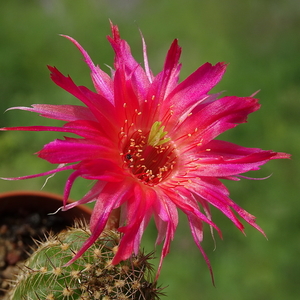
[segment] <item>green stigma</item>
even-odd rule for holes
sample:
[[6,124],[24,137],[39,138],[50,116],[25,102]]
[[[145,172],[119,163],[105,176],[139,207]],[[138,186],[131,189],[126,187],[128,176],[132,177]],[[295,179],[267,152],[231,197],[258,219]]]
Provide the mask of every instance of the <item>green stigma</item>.
[[164,138],[168,132],[164,131],[165,126],[161,126],[162,122],[157,121],[155,122],[154,122],[151,128],[148,138],[148,144],[154,147],[157,146],[161,145],[171,140],[169,139],[171,138]]

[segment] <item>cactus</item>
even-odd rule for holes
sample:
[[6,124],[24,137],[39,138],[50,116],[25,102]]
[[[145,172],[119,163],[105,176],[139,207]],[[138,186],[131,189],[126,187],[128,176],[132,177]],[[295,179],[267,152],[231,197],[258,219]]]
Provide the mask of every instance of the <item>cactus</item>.
[[120,240],[120,234],[114,230],[104,231],[98,240],[77,260],[69,266],[64,266],[74,255],[80,248],[82,244],[91,234],[88,228],[82,224],[62,232],[57,235],[50,235],[46,242],[40,243],[37,249],[27,261],[22,268],[10,291],[9,296],[9,300],[106,300],[125,300],[129,299],[140,300],[150,300],[159,299],[160,289],[156,287],[156,282],[148,281],[152,276],[153,269],[149,259],[153,258],[152,252],[147,255],[140,251],[138,255],[134,255],[129,259],[117,265],[112,265],[111,262]]

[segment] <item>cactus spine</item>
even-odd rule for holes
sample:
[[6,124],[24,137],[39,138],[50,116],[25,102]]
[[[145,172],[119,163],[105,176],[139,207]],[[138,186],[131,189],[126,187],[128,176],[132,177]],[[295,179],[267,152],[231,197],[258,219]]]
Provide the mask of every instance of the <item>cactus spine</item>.
[[104,231],[100,238],[77,260],[69,266],[64,266],[74,255],[80,248],[82,244],[91,234],[89,230],[81,224],[81,226],[76,226],[57,235],[50,235],[46,242],[40,244],[38,248],[26,262],[11,289],[9,299],[14,300],[119,300],[135,299],[133,300],[147,300],[158,299],[159,290],[154,283],[148,281],[151,277],[153,268],[149,261],[152,257],[152,254],[146,255],[142,252],[117,265],[112,265],[111,262],[119,243],[120,237],[119,233],[112,231]]

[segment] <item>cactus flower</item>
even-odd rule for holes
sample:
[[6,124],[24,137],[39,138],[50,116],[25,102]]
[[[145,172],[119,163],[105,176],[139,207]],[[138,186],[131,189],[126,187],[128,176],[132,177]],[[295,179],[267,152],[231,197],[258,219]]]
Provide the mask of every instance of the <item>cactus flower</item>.
[[79,258],[97,239],[104,229],[113,210],[120,208],[120,219],[118,230],[122,235],[119,247],[111,263],[116,264],[137,252],[145,229],[153,216],[158,232],[156,244],[163,243],[162,251],[158,270],[159,275],[163,260],[169,251],[178,223],[178,209],[184,212],[188,220],[194,241],[202,253],[210,269],[209,261],[201,246],[203,238],[203,223],[207,223],[220,234],[220,230],[212,220],[210,206],[214,206],[230,219],[239,230],[243,231],[242,219],[263,233],[262,229],[255,223],[255,217],[247,212],[230,199],[228,190],[219,179],[239,180],[245,172],[256,170],[270,160],[288,158],[288,154],[245,147],[215,139],[220,134],[246,121],[249,114],[259,109],[258,99],[253,96],[247,97],[228,96],[220,97],[220,94],[209,94],[210,90],[220,81],[226,69],[226,64],[220,63],[213,65],[205,63],[183,81],[179,83],[181,49],[175,39],[168,52],[161,72],[154,76],[149,66],[145,42],[142,36],[144,68],[133,58],[130,48],[126,41],[120,38],[118,27],[111,24],[112,36],[107,38],[115,53],[114,67],[109,75],[93,62],[88,54],[77,41],[70,37],[66,36],[80,50],[91,72],[91,76],[95,92],[83,86],[77,86],[69,76],[65,76],[54,67],[49,67],[51,78],[56,84],[80,100],[84,105],[57,105],[35,104],[30,107],[15,107],[10,109],[19,109],[37,113],[44,117],[65,121],[63,127],[40,126],[1,128],[4,130],[54,131],[79,135],[55,140],[47,144],[37,154],[41,158],[59,166],[55,169],[44,173],[8,179],[25,179],[48,175],[67,170],[73,170],[65,185],[64,196],[66,202],[75,179],[79,177],[95,181],[93,186],[81,200],[64,206],[63,210],[70,209],[76,205],[96,201],[90,223],[92,234],[85,242],[69,264]]

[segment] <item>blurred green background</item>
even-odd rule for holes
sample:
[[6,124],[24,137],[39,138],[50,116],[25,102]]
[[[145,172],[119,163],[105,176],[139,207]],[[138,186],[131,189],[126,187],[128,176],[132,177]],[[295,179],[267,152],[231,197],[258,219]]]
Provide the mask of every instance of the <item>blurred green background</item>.
[[[168,285],[166,298],[174,300],[191,299],[241,299],[245,300],[262,299],[298,299],[300,292],[300,253],[299,182],[300,125],[299,121],[300,103],[300,0],[214,0],[210,1],[192,0],[105,0],[30,0],[22,1],[12,0],[0,2],[0,108],[1,114],[0,127],[7,126],[61,124],[29,112],[15,111],[3,112],[11,106],[29,106],[35,103],[63,104],[70,103],[79,104],[77,100],[51,82],[46,65],[56,66],[65,74],[70,74],[76,83],[92,88],[89,76],[89,71],[77,49],[67,40],[57,35],[62,33],[72,36],[80,42],[89,53],[94,61],[107,71],[105,64],[113,65],[113,53],[105,37],[110,33],[108,18],[119,25],[122,37],[128,41],[137,60],[142,62],[141,42],[138,28],[142,30],[148,46],[149,61],[155,74],[160,71],[168,47],[174,38],[178,38],[183,50],[181,61],[183,65],[181,76],[182,80],[207,60],[212,63],[223,61],[230,63],[227,73],[214,91],[225,91],[224,95],[247,96],[258,90],[262,106],[261,110],[250,116],[249,123],[223,134],[222,138],[246,146],[287,152],[294,155],[291,161],[272,161],[252,176],[263,177],[273,174],[269,179],[262,181],[242,180],[238,182],[226,182],[235,201],[257,217],[258,224],[266,231],[268,241],[254,229],[246,225],[247,238],[241,233],[219,212],[213,209],[213,218],[223,231],[224,239],[216,238],[216,250],[207,227],[203,246],[211,261],[215,276],[216,288],[212,284],[207,267],[190,234],[185,218],[182,214],[179,225],[170,253],[165,260],[160,279],[162,285]],[[53,169],[50,164],[37,158],[33,153],[41,149],[44,144],[60,135],[56,133],[22,132],[0,132],[0,176],[6,177],[28,175]],[[22,189],[39,190],[43,185],[45,178],[14,182],[0,181],[0,192]],[[49,181],[44,190],[61,194],[68,173],[57,175]],[[90,188],[90,182],[78,180],[73,188],[72,199],[78,199]],[[155,231],[152,224],[145,234],[143,245],[151,252],[155,238]]]

